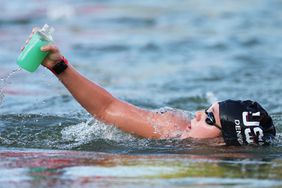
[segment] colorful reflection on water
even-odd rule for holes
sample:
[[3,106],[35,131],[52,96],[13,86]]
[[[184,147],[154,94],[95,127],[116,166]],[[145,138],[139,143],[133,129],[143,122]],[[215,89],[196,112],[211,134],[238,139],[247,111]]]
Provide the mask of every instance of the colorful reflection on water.
[[[280,0],[217,1],[213,0],[193,1],[179,1],[161,0],[136,2],[125,0],[94,1],[82,0],[46,1],[32,0],[27,2],[18,0],[12,1],[2,0],[0,11],[0,173],[0,185],[6,187],[169,187],[281,187],[281,153],[282,95],[281,65],[282,37],[282,4]],[[237,99],[250,99],[259,101],[272,115],[278,130],[277,142],[269,147],[227,147],[218,144],[218,140],[150,140],[137,138],[95,120],[86,113],[52,75],[41,67],[37,72],[32,74],[22,71],[17,71],[16,59],[21,47],[34,26],[41,26],[46,23],[56,28],[54,38],[63,53],[80,72],[103,86],[115,96],[144,108],[157,109],[168,107],[180,109],[187,114],[206,107],[214,100]]]

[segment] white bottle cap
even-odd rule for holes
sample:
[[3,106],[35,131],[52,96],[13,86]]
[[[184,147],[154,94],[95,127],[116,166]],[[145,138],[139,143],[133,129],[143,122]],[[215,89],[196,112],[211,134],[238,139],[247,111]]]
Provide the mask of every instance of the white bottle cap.
[[55,30],[52,26],[51,28],[48,24],[46,24],[42,27],[41,31],[47,34],[52,35]]

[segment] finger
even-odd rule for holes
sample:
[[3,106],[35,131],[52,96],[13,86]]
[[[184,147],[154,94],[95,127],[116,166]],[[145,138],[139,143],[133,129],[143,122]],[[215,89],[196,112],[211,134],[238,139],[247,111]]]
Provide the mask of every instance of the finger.
[[54,45],[48,44],[50,45],[46,45],[42,47],[41,46],[41,51],[49,51],[54,53],[58,53],[59,51],[59,49]]
[[59,52],[58,48],[54,45],[48,45],[41,47],[42,52],[43,51],[47,51],[55,53]]
[[35,33],[36,32],[40,29],[37,27],[36,27],[32,29],[32,32],[28,37],[27,41],[24,43],[28,43],[29,41]]
[[25,46],[21,47],[20,51],[23,51],[25,47],[23,47]]
[[32,30],[32,34],[33,34],[39,30],[39,28],[38,27],[34,27]]
[[51,53],[48,57],[49,59],[53,61],[57,61],[61,59],[61,55],[58,53]]
[[33,34],[33,33],[29,35],[28,40],[30,40],[32,38]]

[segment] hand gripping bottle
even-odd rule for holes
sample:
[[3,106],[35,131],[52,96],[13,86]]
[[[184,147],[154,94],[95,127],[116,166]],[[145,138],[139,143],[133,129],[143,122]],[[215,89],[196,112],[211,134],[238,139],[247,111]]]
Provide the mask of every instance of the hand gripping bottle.
[[34,72],[39,66],[43,61],[48,54],[48,52],[42,52],[40,48],[52,42],[53,42],[52,33],[54,32],[54,28],[49,26],[45,24],[42,29],[39,30],[35,32],[29,42],[25,47],[23,51],[20,54],[17,60],[17,64],[22,68],[30,72]]

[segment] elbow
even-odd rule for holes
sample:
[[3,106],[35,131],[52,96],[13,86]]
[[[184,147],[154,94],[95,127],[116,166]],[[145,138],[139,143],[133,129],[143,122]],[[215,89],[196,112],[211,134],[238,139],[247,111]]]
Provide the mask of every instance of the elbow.
[[111,100],[109,101],[102,107],[95,111],[91,112],[89,112],[99,120],[104,122],[105,123],[113,123],[110,121],[111,117],[110,119],[110,114],[114,113],[113,112],[114,107],[113,109],[113,107],[115,102],[115,100]]

